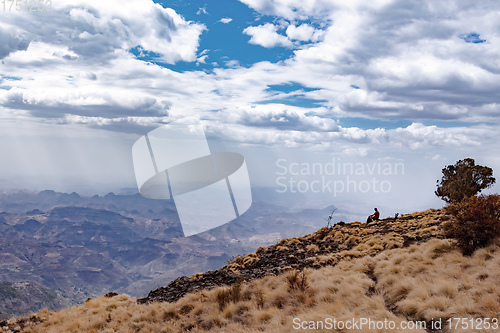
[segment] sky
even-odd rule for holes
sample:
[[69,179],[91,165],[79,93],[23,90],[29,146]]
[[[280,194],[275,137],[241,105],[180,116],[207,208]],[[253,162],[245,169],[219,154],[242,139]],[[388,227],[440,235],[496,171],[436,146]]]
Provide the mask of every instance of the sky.
[[[370,211],[375,204],[390,214],[442,206],[442,202],[433,193],[443,167],[468,156],[494,169],[494,174],[500,170],[499,141],[500,81],[500,4],[495,1],[445,1],[379,0],[363,1],[309,0],[126,1],[104,0],[46,1],[34,12],[22,5],[19,11],[8,2],[0,11],[0,189],[54,190],[100,194],[136,186],[131,154],[132,145],[139,137],[166,123],[192,116],[201,119],[212,150],[236,151],[245,156],[255,197],[265,187],[269,200],[300,207],[319,207],[332,204],[351,211]],[[499,192],[497,186],[486,192]]]

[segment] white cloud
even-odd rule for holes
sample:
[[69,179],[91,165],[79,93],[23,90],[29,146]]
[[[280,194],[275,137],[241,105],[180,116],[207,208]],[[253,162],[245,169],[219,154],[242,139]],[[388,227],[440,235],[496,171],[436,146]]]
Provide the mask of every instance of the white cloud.
[[241,65],[240,64],[238,60],[229,60],[225,62],[225,65],[230,68],[237,68]]
[[278,46],[290,48],[299,46],[304,42],[317,42],[323,38],[324,34],[324,30],[317,29],[310,25],[305,23],[298,26],[291,24],[285,20],[279,20],[276,24],[268,23],[257,26],[248,26],[243,32],[252,37],[249,42],[252,44],[260,45],[267,48],[270,48]]
[[208,59],[208,55],[203,55],[197,58],[197,63],[204,64],[205,64],[207,59]]
[[[116,50],[126,50],[139,46],[144,50],[158,54],[162,60],[172,64],[178,61],[195,61],[200,36],[204,29],[204,25],[187,21],[173,10],[159,5],[147,0],[132,0],[125,3],[116,0],[104,1],[83,1],[61,1],[54,11],[45,13],[40,19],[43,29],[34,21],[32,16],[21,13],[10,15],[4,20],[3,25],[9,27],[11,45],[17,44],[11,39],[18,40],[17,46],[12,48],[25,49],[31,41],[37,41],[49,44],[62,45],[68,48],[80,56],[88,58],[102,58],[104,62],[106,58],[113,57]],[[0,39],[3,34],[0,29]]]
[[253,0],[239,0],[259,12],[268,15],[274,15],[292,20],[295,19],[306,19],[307,17],[319,15],[324,7],[330,7],[327,3],[327,1],[305,0]]
[[229,18],[225,17],[227,18],[222,18],[218,21],[225,24],[227,24],[233,21],[233,19],[231,18]]
[[[378,121],[406,119],[416,123],[434,119],[444,120],[498,122],[500,103],[496,94],[499,88],[500,52],[498,34],[492,24],[499,16],[485,5],[473,4],[461,11],[455,7],[436,7],[400,1],[364,3],[360,2],[298,1],[254,1],[251,6],[264,14],[280,15],[274,22],[246,28],[244,32],[251,37],[250,42],[265,47],[284,46],[294,49],[294,56],[278,63],[262,62],[244,67],[235,59],[228,60],[225,68],[215,68],[212,72],[190,71],[179,73],[137,59],[127,50],[140,44],[144,53],[155,52],[170,63],[181,60],[207,63],[207,52],[198,52],[198,44],[204,25],[187,21],[175,12],[148,1],[131,1],[119,10],[110,3],[81,1],[73,5],[65,1],[56,16],[46,18],[48,22],[41,31],[25,14],[2,23],[2,32],[15,40],[14,46],[0,48],[6,54],[0,67],[2,76],[18,77],[22,80],[3,80],[0,84],[0,103],[11,112],[27,111],[37,117],[122,131],[138,132],[186,114],[201,114],[210,122],[222,121],[241,126],[251,140],[253,131],[267,139],[256,141],[277,144],[284,137],[289,145],[317,144],[324,149],[333,138],[351,144],[397,146],[395,142],[417,149],[444,144],[451,146],[481,142],[479,129],[456,132],[438,127],[429,129],[427,134],[417,126],[395,130],[368,130],[339,126],[338,119],[353,117],[367,118],[373,121],[364,127],[382,126]],[[464,33],[464,26],[474,27],[488,43],[468,44],[456,36]],[[322,107],[291,106],[280,104],[265,104],[277,99],[292,101],[298,97],[320,102]],[[298,90],[289,92],[273,91],[270,86],[298,83]],[[323,22],[301,22],[298,18],[319,12]],[[451,19],[441,20],[431,13],[446,11]],[[59,39],[52,38],[58,30]]]
[[[242,1],[261,13],[296,20],[300,18],[315,18],[316,11],[322,11],[325,25],[323,37],[316,44],[294,44],[294,56],[286,62],[287,70],[277,64],[281,72],[294,72],[297,81],[305,86],[319,88],[313,93],[307,93],[312,97],[323,99],[337,116],[350,116],[377,119],[397,118],[484,121],[487,113],[490,121],[495,121],[499,101],[496,92],[500,87],[500,41],[495,23],[500,17],[497,5],[490,3],[457,6],[451,2],[439,3],[410,3],[402,1],[347,2],[262,0],[258,1]],[[311,35],[312,27],[307,27],[308,23],[294,23],[286,29],[288,38],[307,39]],[[486,42],[481,44],[466,43],[458,36],[471,31],[477,31]],[[346,89],[353,85],[361,86],[361,90]],[[283,73],[283,80],[290,79]],[[451,19],[439,19],[446,16]],[[297,29],[303,26],[303,32]]]
[[405,128],[399,128],[393,131],[395,136],[399,136],[398,145],[404,146],[406,140],[406,146],[408,146],[412,149],[421,149],[429,146],[454,147],[469,147],[480,146],[482,139],[484,139],[486,134],[484,130],[472,130],[464,127],[458,128],[439,128],[436,126],[426,126],[420,123],[415,123]]
[[8,31],[0,25],[0,59],[1,59],[7,56],[12,52],[20,50],[24,50],[28,47],[28,43],[26,39],[27,39],[25,35],[21,30],[14,27],[8,27]]
[[206,122],[207,133],[224,141],[230,140],[246,144],[260,145],[264,147],[300,147],[304,149],[316,148],[325,151],[335,151],[350,155],[367,156],[370,151],[376,151],[380,154],[398,154],[407,153],[409,149],[415,152],[439,152],[445,147],[452,147],[457,152],[467,153],[472,149],[477,149],[485,139],[494,139],[499,138],[492,127],[486,127],[468,128],[464,127],[450,128],[439,128],[435,126],[428,126],[418,123],[414,123],[406,127],[401,127],[394,129],[362,129],[354,127],[344,128],[337,125],[335,131],[320,131],[312,129],[308,131],[299,131],[289,128],[284,128],[277,132],[270,126],[253,126],[252,122],[245,124],[233,124],[229,126],[219,122]]
[[200,7],[197,12],[196,15],[200,15],[203,14],[208,15],[207,9],[206,8],[206,4],[204,7]]
[[252,26],[245,28],[243,32],[248,35],[251,36],[250,43],[262,46],[268,48],[279,46],[286,47],[290,47],[294,44],[286,37],[278,33],[278,29],[275,25],[270,23],[265,23],[267,24],[256,26]]
[[315,34],[316,30],[315,28],[307,24],[302,24],[299,26],[291,25],[287,27],[286,32],[287,37],[292,40],[307,41],[313,41],[313,39],[317,40],[317,37],[313,38],[314,34]]
[[312,115],[306,115],[307,112],[312,110],[280,104],[269,104],[265,105],[255,105],[245,108],[239,108],[226,113],[222,120],[229,123],[243,124],[248,126],[263,127],[282,129],[288,129],[298,131],[321,131],[325,132],[334,131],[339,131],[340,128],[335,120]]
[[361,0],[350,1],[336,0],[239,0],[243,3],[254,9],[260,13],[267,15],[271,15],[285,18],[289,20],[304,20],[312,18],[317,19],[328,19],[332,12],[344,8],[349,10],[378,9],[391,3],[393,0],[376,0],[368,2]]

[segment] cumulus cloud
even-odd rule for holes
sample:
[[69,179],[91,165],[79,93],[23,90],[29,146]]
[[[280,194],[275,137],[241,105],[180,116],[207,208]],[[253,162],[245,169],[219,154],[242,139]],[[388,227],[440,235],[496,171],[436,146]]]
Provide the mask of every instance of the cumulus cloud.
[[251,37],[249,42],[252,44],[259,45],[268,48],[279,46],[286,47],[292,47],[292,42],[285,36],[278,33],[278,28],[275,24],[267,23],[266,24],[257,26],[251,26],[244,29],[243,32]]
[[[456,6],[449,2],[407,2],[403,1],[345,2],[260,0],[262,1],[242,1],[260,13],[296,21],[286,28],[287,38],[306,41],[315,35],[309,23],[300,23],[301,19],[320,19],[327,25],[320,31],[324,34],[315,44],[293,44],[297,49],[286,64],[290,72],[295,72],[299,84],[317,89],[309,96],[328,101],[325,104],[339,117],[351,116],[375,119],[391,118],[412,119],[439,119],[443,120],[484,121],[485,110],[499,104],[497,93],[500,82],[500,51],[498,33],[495,23],[500,19],[498,5],[487,3]],[[440,19],[435,13],[444,13],[451,19]],[[357,91],[341,88],[354,86],[361,87]],[[464,31],[464,27],[474,27],[473,32]]]
[[249,126],[274,128],[281,129],[286,129],[298,131],[318,131],[322,132],[339,131],[340,128],[335,120],[314,115],[306,115],[307,109],[280,104],[268,104],[266,105],[256,105],[246,108],[240,108],[227,113],[223,119],[225,122],[232,123],[241,124]]
[[286,34],[290,40],[295,40],[301,41],[305,42],[312,41],[314,42],[318,40],[323,32],[318,32],[315,28],[308,24],[302,24],[299,26],[291,25],[286,28]]
[[[257,20],[243,31],[223,13],[210,12],[215,19],[204,24],[187,20],[178,12],[148,0],[110,1],[94,0],[59,0],[53,11],[33,15],[23,12],[3,16],[0,25],[0,141],[12,143],[21,130],[24,136],[37,136],[41,127],[49,137],[60,129],[59,137],[77,137],[81,143],[79,135],[100,136],[92,150],[99,150],[104,143],[123,153],[128,162],[130,146],[137,137],[163,124],[191,115],[201,117],[210,142],[270,149],[255,149],[256,160],[263,165],[263,154],[281,154],[285,149],[297,157],[338,154],[347,159],[408,158],[409,167],[425,171],[422,161],[434,161],[436,169],[472,153],[482,159],[481,164],[500,166],[500,159],[493,154],[499,142],[500,104],[500,72],[499,3],[481,2],[381,0],[366,1],[318,0],[240,0],[257,12]],[[199,50],[200,42],[214,23],[213,31],[237,28],[243,39],[270,50],[249,46],[263,61],[251,64],[245,56],[217,57],[226,53],[220,43],[210,45],[212,34],[203,45],[214,50]],[[27,150],[18,145],[5,159],[12,165],[25,164],[40,180],[38,164],[28,159]],[[52,147],[55,166],[64,154]],[[209,18],[204,6],[195,20]],[[82,159],[79,146],[75,142],[74,159]],[[120,150],[114,148],[117,141],[122,142]],[[94,169],[87,179],[96,179]],[[272,50],[273,46],[289,48]],[[406,178],[401,185],[408,188]]]
[[285,18],[289,20],[304,20],[312,18],[319,19],[328,19],[332,11],[336,11],[340,8],[347,8],[351,10],[371,8],[380,8],[392,2],[391,0],[377,0],[368,2],[364,1],[321,0],[239,0],[243,3],[254,9],[260,13],[267,15],[271,15]]
[[0,24],[0,59],[4,58],[10,54],[10,53],[15,52],[21,50],[26,50],[29,44],[29,42],[23,34],[24,33],[20,33],[18,29],[14,29],[10,31],[5,30]]
[[243,32],[251,37],[249,43],[262,46],[267,48],[278,47],[276,46],[290,48],[298,46],[305,42],[318,42],[324,35],[324,30],[317,29],[310,25],[305,23],[298,26],[291,24],[286,21],[282,21],[277,24],[267,23],[257,26],[250,26],[245,28]]
[[299,0],[257,0],[255,1],[251,0],[239,0],[243,3],[263,14],[283,17],[290,20],[299,19],[307,19],[308,17],[315,16],[320,17],[321,14],[324,8],[331,8],[331,4],[323,0],[305,0],[307,1]]
[[[276,63],[265,61],[243,66],[235,59],[228,59],[225,68],[217,67],[210,71],[185,71],[181,73],[136,58],[129,50],[133,49],[171,64],[180,61],[197,62],[201,68],[208,60],[208,53],[198,51],[198,44],[206,27],[202,24],[188,21],[173,10],[145,0],[135,0],[125,3],[80,0],[76,2],[62,2],[58,12],[34,18],[28,15],[8,16],[0,26],[0,55],[4,58],[0,67],[2,75],[16,77],[21,80],[0,82],[0,104],[12,111],[27,111],[35,116],[114,130],[135,132],[187,114],[201,114],[208,123],[227,122],[244,131],[249,140],[258,134],[257,142],[279,143],[281,138],[291,145],[312,144],[315,139],[322,148],[332,139],[358,144],[395,146],[397,141],[415,149],[429,145],[481,142],[473,127],[471,131],[431,128],[427,134],[417,125],[397,131],[377,129],[380,124],[340,128],[338,118],[363,118],[375,121],[402,120],[418,123],[428,120],[498,123],[499,107],[500,40],[496,23],[500,20],[497,5],[490,3],[471,3],[466,6],[451,6],[451,2],[364,1],[272,0],[241,1],[263,15],[274,15],[274,22],[248,27],[242,32],[250,37],[250,43],[268,48],[287,47],[294,51],[290,58]],[[282,105],[283,100],[298,101],[296,97],[318,102],[314,105]],[[286,85],[292,82],[302,88],[290,92],[274,90],[268,87]],[[219,21],[229,23],[229,17]],[[439,132],[443,136],[432,139]]]
[[164,61],[172,64],[178,61],[195,61],[199,38],[206,26],[187,21],[173,10],[146,0],[133,0],[126,3],[114,0],[104,2],[100,1],[61,1],[53,11],[45,13],[36,22],[32,16],[21,13],[7,16],[3,23],[10,33],[7,37],[4,32],[0,31],[0,38],[4,39],[9,38],[11,45],[15,44],[16,36],[20,34],[25,36],[17,45],[18,49],[26,49],[28,44],[34,40],[40,42],[66,47],[80,56],[90,59],[103,59],[115,57],[116,50],[128,50],[135,47],[140,47],[145,50],[156,54]]
[[[192,83],[172,85],[180,76],[173,72],[156,66],[152,68],[147,62],[137,59],[129,50],[135,47],[143,53],[153,54],[158,60],[173,64],[179,61],[196,61],[202,64],[207,58],[205,51],[198,55],[198,42],[205,25],[187,21],[173,10],[146,0],[133,0],[126,3],[115,1],[63,1],[51,12],[44,13],[35,19],[26,13],[21,12],[6,16],[0,25],[0,58],[0,73],[6,77],[14,77],[15,81],[7,79],[0,81],[0,103],[5,108],[13,110],[25,110],[37,118],[62,119],[69,115],[110,119],[128,117],[157,117],[157,123],[169,113],[172,103],[171,94],[176,95]],[[152,81],[165,80],[161,95],[147,88]],[[124,123],[134,132],[133,126],[142,127],[141,121]],[[127,130],[123,125],[120,130]]]
[[351,155],[366,156],[371,151],[377,151],[381,154],[407,153],[409,151],[439,151],[446,147],[452,147],[456,150],[466,152],[479,147],[485,139],[498,138],[491,127],[468,128],[464,127],[448,128],[439,128],[435,126],[426,126],[420,123],[413,123],[406,127],[399,127],[395,129],[363,129],[355,127],[344,128],[339,126],[333,131],[320,131],[316,130],[300,131],[288,128],[284,128],[278,132],[267,126],[249,126],[249,124],[235,124],[228,126],[218,122],[206,122],[207,133],[224,141],[235,141],[245,145],[258,145],[266,147],[299,147],[324,151],[332,151]]

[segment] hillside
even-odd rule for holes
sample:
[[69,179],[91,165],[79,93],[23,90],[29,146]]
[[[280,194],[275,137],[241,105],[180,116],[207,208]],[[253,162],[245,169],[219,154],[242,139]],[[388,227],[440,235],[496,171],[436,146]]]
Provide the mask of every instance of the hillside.
[[[67,299],[63,298],[59,292],[45,288],[35,283],[25,281],[16,283],[6,282],[0,282],[0,319],[10,316],[37,311],[42,307],[46,307],[50,309],[56,309],[67,306],[71,304]],[[17,309],[18,312],[13,312],[12,309]]]
[[[316,233],[297,238],[285,239],[267,248],[259,248],[255,253],[236,258],[219,270],[177,279],[166,287],[152,291],[146,298],[139,300],[126,295],[108,295],[62,311],[43,310],[29,317],[12,319],[0,324],[7,331],[40,332],[183,332],[187,331],[246,332],[266,331],[271,332],[310,331],[323,325],[364,319],[379,324],[386,321],[386,328],[343,329],[342,332],[471,332],[452,318],[472,319],[476,329],[480,319],[489,318],[490,329],[485,329],[486,321],[481,321],[482,333],[499,331],[491,326],[500,313],[500,242],[495,243],[467,257],[457,250],[453,240],[445,239],[441,233],[441,224],[449,218],[441,210],[431,210],[369,224],[354,223],[319,229]],[[431,329],[440,319],[442,323],[441,329]],[[401,329],[402,325],[413,325],[412,329]]]

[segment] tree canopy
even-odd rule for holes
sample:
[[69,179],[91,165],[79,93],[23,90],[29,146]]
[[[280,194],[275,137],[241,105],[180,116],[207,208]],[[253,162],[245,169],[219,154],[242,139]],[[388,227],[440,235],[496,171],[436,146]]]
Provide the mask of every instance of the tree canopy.
[[443,176],[440,181],[437,181],[437,187],[435,194],[447,203],[459,202],[466,198],[476,195],[484,189],[492,186],[496,180],[493,176],[493,171],[490,167],[478,165],[476,165],[474,159],[470,158],[457,161],[454,165],[449,165],[442,169]]

